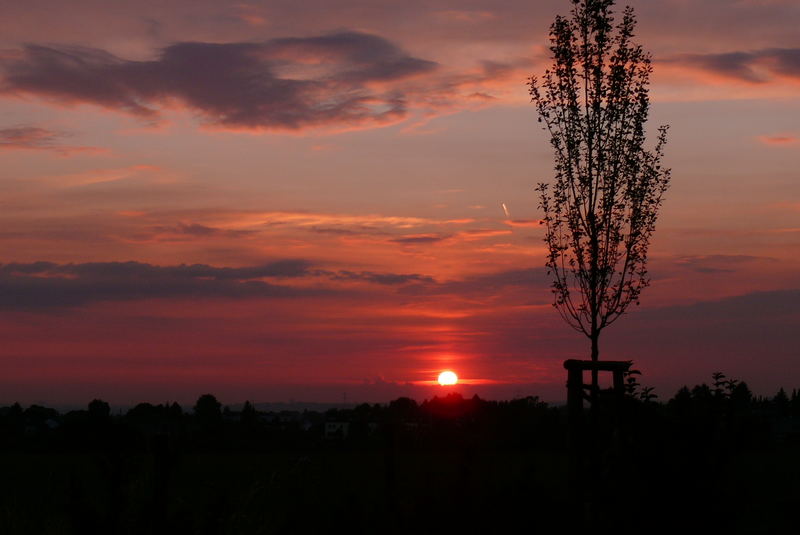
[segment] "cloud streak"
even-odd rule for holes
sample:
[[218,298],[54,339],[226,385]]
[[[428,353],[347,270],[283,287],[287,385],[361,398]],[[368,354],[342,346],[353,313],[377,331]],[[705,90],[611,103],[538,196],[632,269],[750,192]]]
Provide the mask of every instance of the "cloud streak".
[[684,255],[676,259],[676,264],[681,267],[699,273],[707,274],[730,273],[735,272],[754,263],[763,262],[774,262],[774,259],[750,255],[717,255]]
[[[368,271],[357,272],[344,270],[334,271],[314,268],[311,262],[301,259],[288,259],[256,266],[238,267],[222,267],[203,264],[161,266],[139,262],[96,262],[61,264],[43,261],[37,262],[0,264],[0,309],[33,309],[53,307],[73,307],[101,301],[124,301],[163,298],[200,299],[245,299],[323,296],[341,294],[343,290],[332,287],[331,282],[351,282],[373,284],[390,287],[412,284],[435,285],[436,281],[431,277],[419,274],[383,273]],[[298,280],[301,284],[286,284],[290,280]]]
[[310,264],[302,260],[286,260],[254,267],[217,267],[201,264],[170,266],[159,266],[138,262],[95,262],[75,264],[58,264],[50,262],[14,263],[0,265],[0,309],[28,309],[78,306],[98,301],[122,301],[159,298],[231,298],[293,297],[326,293],[322,290],[291,287],[264,281],[263,278],[296,278],[308,274]]
[[800,138],[794,135],[790,134],[783,135],[769,135],[759,136],[758,139],[762,144],[774,146],[787,146],[794,145],[800,143]]
[[27,125],[22,125],[0,129],[0,151],[21,150],[52,151],[64,156],[75,153],[104,152],[101,148],[85,146],[73,146],[65,144],[62,141],[66,134],[39,127]]
[[800,48],[770,48],[754,51],[737,51],[714,54],[688,54],[664,60],[667,63],[681,64],[728,78],[732,78],[749,83],[762,84],[782,78],[800,82]]

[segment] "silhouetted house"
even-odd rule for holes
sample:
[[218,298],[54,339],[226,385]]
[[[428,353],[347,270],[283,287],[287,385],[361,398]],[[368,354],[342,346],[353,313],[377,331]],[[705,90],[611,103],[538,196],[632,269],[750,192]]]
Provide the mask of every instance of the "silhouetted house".
[[297,423],[301,421],[302,417],[302,413],[295,411],[290,411],[284,410],[274,414],[274,418],[276,422],[283,423]]
[[324,429],[324,437],[331,440],[338,439],[346,439],[349,433],[350,426],[350,422],[333,421],[331,422],[326,422]]
[[788,417],[777,415],[773,415],[770,419],[770,430],[773,437],[780,441],[790,441],[795,442],[800,440],[800,421],[798,421]]

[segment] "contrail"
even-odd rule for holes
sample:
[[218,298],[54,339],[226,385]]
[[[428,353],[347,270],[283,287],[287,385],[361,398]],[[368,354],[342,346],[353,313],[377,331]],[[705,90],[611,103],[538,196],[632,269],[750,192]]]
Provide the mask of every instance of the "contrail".
[[510,219],[510,216],[509,211],[505,203],[501,203],[503,210],[507,219]]

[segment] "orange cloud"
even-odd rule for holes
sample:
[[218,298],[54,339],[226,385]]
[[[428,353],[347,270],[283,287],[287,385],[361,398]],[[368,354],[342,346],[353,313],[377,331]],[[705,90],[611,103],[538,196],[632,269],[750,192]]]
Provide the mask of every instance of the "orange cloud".
[[459,233],[459,236],[467,240],[481,239],[498,236],[508,235],[512,233],[512,230],[502,229],[470,229]]
[[794,145],[800,142],[800,138],[790,134],[784,134],[780,135],[776,135],[770,136],[762,135],[757,138],[760,142],[767,145],[780,146]]
[[542,220],[506,220],[503,222],[513,227],[534,227],[534,228],[538,227],[542,224]]

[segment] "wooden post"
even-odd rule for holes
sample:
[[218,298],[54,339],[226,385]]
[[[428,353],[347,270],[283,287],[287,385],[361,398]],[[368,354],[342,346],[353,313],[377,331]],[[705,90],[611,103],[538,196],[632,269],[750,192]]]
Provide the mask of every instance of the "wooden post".
[[613,370],[613,388],[617,398],[620,399],[624,396],[625,389],[624,384],[624,372],[628,369],[617,368]]
[[[596,443],[598,430],[594,427],[598,422],[592,421],[590,426],[584,419],[583,408],[584,391],[588,387],[583,382],[583,372],[588,370],[594,374],[603,371],[612,373],[615,405],[612,409],[618,416],[624,395],[624,375],[631,365],[630,361],[586,361],[570,359],[564,362],[564,367],[567,371],[567,403],[569,434],[569,494],[575,516],[571,517],[571,530],[592,529],[596,517],[600,512],[598,502],[604,499],[598,488],[601,478],[600,456],[598,449],[601,445]],[[593,395],[588,397],[593,406],[600,399]]]
[[[583,405],[583,371],[577,366],[573,366],[568,369],[568,375],[567,386],[568,394],[567,398],[568,404],[568,418],[571,425],[579,425],[582,417]],[[568,365],[565,362],[565,367]]]

